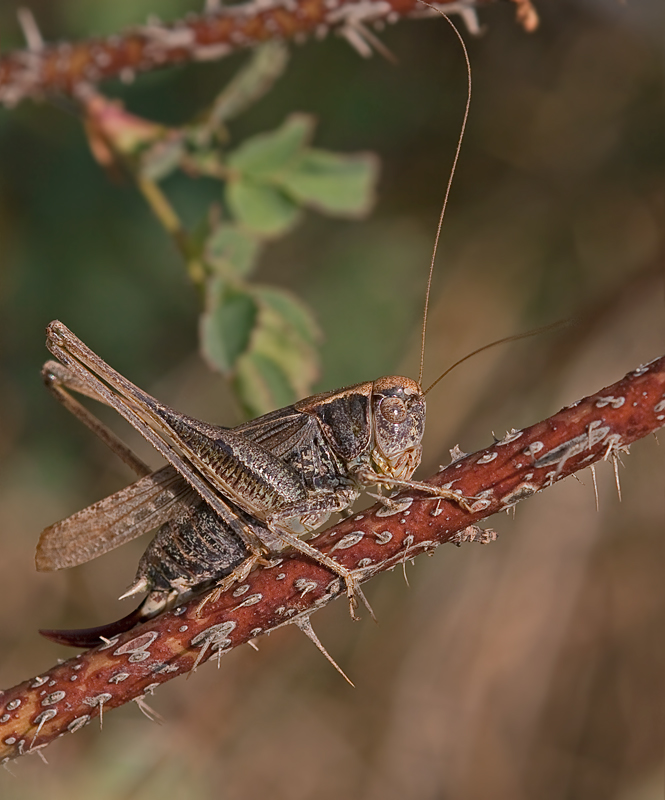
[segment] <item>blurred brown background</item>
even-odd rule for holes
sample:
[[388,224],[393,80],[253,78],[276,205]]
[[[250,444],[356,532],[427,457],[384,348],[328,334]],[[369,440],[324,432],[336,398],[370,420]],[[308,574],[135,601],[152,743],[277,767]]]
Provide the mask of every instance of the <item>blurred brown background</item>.
[[[366,590],[380,623],[352,623],[342,602],[315,617],[316,631],[358,688],[348,687],[299,632],[286,630],[241,651],[161,689],[151,703],[167,720],[161,727],[147,721],[133,704],[106,716],[102,734],[95,724],[47,749],[48,766],[27,758],[0,777],[2,798],[237,798],[592,799],[650,800],[663,797],[665,781],[665,449],[651,438],[636,444],[621,471],[623,502],[619,505],[610,464],[598,469],[600,510],[596,511],[590,474],[568,480],[492,523],[501,536],[492,546],[446,547],[408,567],[409,589],[398,572],[377,578]],[[481,11],[484,34],[468,41],[474,74],[474,100],[436,273],[426,361],[426,382],[452,361],[485,342],[564,317],[575,317],[577,326],[485,353],[448,378],[430,399],[423,476],[444,461],[454,443],[469,451],[489,444],[492,432],[530,424],[665,352],[665,7],[662,0],[541,2],[541,28],[528,36],[513,23],[513,7],[502,3]],[[144,543],[137,542],[71,573],[36,575],[33,550],[41,528],[122,486],[130,475],[42,390],[43,328],[59,317],[117,369],[180,410],[225,425],[237,421],[222,380],[207,373],[196,353],[197,300],[177,256],[131,187],[110,182],[88,153],[78,120],[49,105],[26,103],[14,111],[0,110],[0,653],[0,685],[12,685],[71,653],[39,638],[37,627],[94,625],[127,612],[115,599],[130,581]],[[314,307],[326,336],[322,389],[390,373],[416,373],[423,286],[440,203],[461,119],[466,81],[462,56],[444,20],[401,23],[381,36],[400,62],[364,61],[338,38],[295,48],[288,73],[271,94],[232,128],[238,139],[279,123],[292,109],[314,112],[321,119],[317,144],[337,149],[377,151],[384,162],[378,206],[369,221],[350,223],[314,218],[265,253],[259,278],[295,289]],[[186,67],[140,78],[133,87],[105,86],[138,113],[169,122],[185,121],[208,101],[246,56],[219,63]],[[30,4],[49,39],[111,32],[155,13],[166,19],[194,8],[184,0],[98,2],[39,0]],[[175,182],[169,186],[183,212],[194,220],[215,196],[216,186]],[[0,13],[3,48],[19,45],[15,0],[3,0]]]

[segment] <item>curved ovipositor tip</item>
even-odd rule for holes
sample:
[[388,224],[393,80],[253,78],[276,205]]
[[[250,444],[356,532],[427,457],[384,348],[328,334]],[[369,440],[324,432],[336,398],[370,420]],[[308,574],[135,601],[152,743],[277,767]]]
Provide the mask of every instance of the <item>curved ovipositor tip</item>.
[[117,635],[127,631],[146,619],[142,605],[126,616],[114,622],[105,625],[83,629],[61,630],[48,630],[40,629],[39,633],[46,638],[56,643],[68,646],[86,648],[92,648]]

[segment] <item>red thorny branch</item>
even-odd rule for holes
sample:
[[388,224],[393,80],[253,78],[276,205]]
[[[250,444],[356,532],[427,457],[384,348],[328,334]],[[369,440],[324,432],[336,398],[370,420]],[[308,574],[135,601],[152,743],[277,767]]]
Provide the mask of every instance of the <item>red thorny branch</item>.
[[[451,502],[424,497],[403,497],[398,509],[378,506],[337,525],[311,540],[322,552],[333,555],[347,569],[361,571],[362,581],[417,555],[429,552],[442,543],[492,539],[492,533],[474,527],[484,518],[508,508],[565,477],[600,460],[614,459],[636,440],[665,426],[665,356],[637,369],[618,382],[521,431],[512,431],[488,449],[469,455],[454,453],[454,462],[430,479],[432,484],[452,487],[475,500],[470,514]],[[0,763],[45,746],[57,737],[79,729],[102,712],[142,698],[163,683],[262,634],[288,624],[296,624],[313,637],[308,617],[343,592],[339,579],[319,565],[298,554],[286,554],[276,565],[254,571],[247,580],[201,608],[199,598],[160,616],[96,648],[84,652],[0,694]]]
[[[74,42],[45,44],[31,15],[24,11],[21,19],[28,43],[27,49],[14,51],[0,56],[0,104],[11,106],[29,97],[37,98],[49,93],[76,95],[82,90],[110,78],[131,81],[136,74],[188,61],[217,60],[235,51],[275,39],[301,41],[310,36],[321,38],[332,32],[342,35],[365,57],[379,44],[367,25],[376,29],[404,18],[430,17],[440,12],[461,14],[470,30],[479,30],[474,8],[495,0],[441,0],[424,5],[418,0],[251,0],[242,4],[219,8],[199,15],[193,14],[171,23],[152,20],[143,25],[119,34]],[[517,6],[517,18],[526,30],[534,30],[538,21],[530,0],[514,0]]]

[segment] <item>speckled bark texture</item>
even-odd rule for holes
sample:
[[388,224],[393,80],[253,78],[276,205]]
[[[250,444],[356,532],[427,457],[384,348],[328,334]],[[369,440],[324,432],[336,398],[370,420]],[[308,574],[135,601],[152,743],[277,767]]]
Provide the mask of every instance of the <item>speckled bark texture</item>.
[[[494,0],[440,0],[427,6],[416,0],[255,0],[201,15],[193,14],[170,24],[152,21],[123,33],[103,38],[43,45],[33,42],[30,49],[12,52],[0,57],[0,103],[11,106],[29,97],[39,97],[50,92],[76,94],[78,89],[112,78],[131,81],[136,74],[183,62],[215,60],[241,49],[274,39],[300,42],[311,36],[321,39],[331,32],[344,36],[363,56],[372,53],[371,37],[366,36],[364,26],[380,27],[410,17],[431,17],[439,12],[463,14],[468,27],[478,29],[473,9]],[[518,21],[529,31],[538,23],[529,0],[516,0]]]
[[[665,356],[631,372],[624,379],[526,429],[509,433],[493,446],[468,456],[456,452],[454,462],[431,479],[432,484],[452,487],[476,500],[469,514],[453,503],[430,498],[402,496],[397,509],[377,506],[334,527],[311,540],[321,551],[333,555],[345,568],[362,570],[363,580],[447,542],[490,539],[473,526],[490,515],[507,508],[598,460],[616,458],[628,445],[665,425]],[[338,577],[300,555],[287,555],[273,566],[256,570],[247,580],[199,610],[199,599],[143,624],[97,648],[85,652],[0,694],[0,756],[6,761],[46,745],[62,734],[75,731],[102,713],[152,692],[157,686],[211,658],[218,658],[238,645],[281,626],[302,621],[343,592]]]

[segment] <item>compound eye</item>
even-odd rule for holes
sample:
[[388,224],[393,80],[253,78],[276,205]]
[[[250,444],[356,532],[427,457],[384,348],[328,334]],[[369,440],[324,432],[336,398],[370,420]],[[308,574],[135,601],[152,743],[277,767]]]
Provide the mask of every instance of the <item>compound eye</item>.
[[385,397],[380,404],[380,413],[387,422],[394,424],[402,423],[407,418],[407,410],[404,401],[397,397]]

